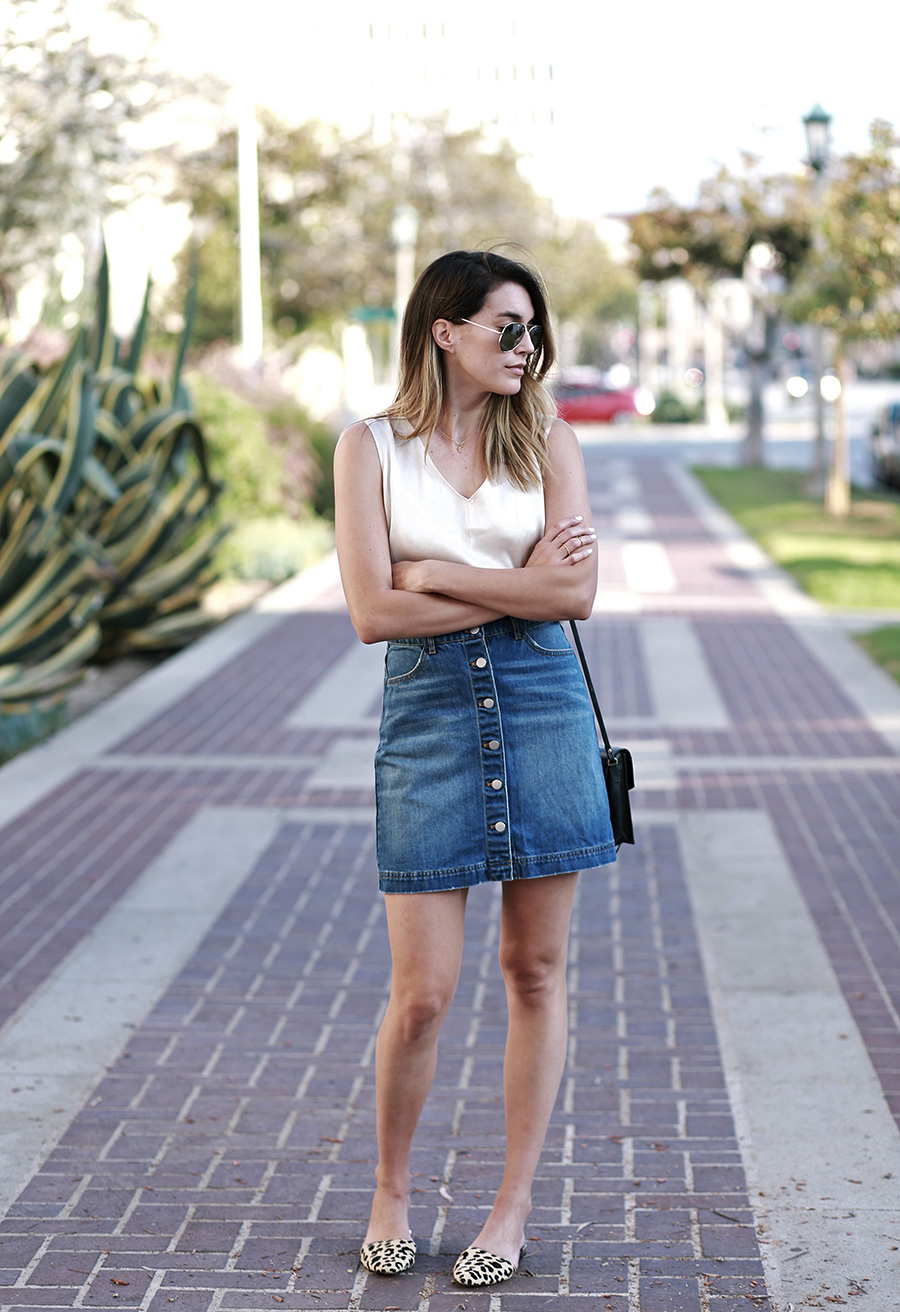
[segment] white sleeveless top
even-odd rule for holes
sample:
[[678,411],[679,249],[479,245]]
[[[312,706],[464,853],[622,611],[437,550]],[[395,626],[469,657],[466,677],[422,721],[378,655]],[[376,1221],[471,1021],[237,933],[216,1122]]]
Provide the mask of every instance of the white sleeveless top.
[[392,561],[436,559],[489,568],[521,568],[544,531],[544,495],[541,487],[525,491],[518,489],[503,475],[497,483],[486,479],[470,498],[466,498],[446,481],[427,454],[423,438],[397,439],[389,420],[382,418],[366,420],[374,439],[381,466],[383,494]]

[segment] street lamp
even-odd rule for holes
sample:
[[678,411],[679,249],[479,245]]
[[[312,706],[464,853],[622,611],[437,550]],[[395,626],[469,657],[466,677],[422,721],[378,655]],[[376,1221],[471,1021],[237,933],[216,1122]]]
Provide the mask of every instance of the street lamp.
[[[813,185],[814,213],[812,227],[813,250],[818,254],[822,253],[823,241],[819,216],[825,184],[825,177],[829,154],[831,117],[817,102],[803,120],[807,144],[807,161],[814,174]],[[825,481],[826,423],[825,399],[820,391],[824,368],[824,344],[822,327],[816,323],[812,328],[811,340],[812,352],[812,371],[815,377],[814,398],[816,426],[815,450],[811,475],[811,489],[815,495],[820,495]]]
[[832,119],[817,102],[803,120],[807,142],[808,163],[818,176],[824,172],[829,152],[829,130]]
[[399,358],[399,338],[403,315],[415,281],[415,257],[419,223],[418,212],[411,204],[400,204],[393,211],[390,233],[395,253],[395,290],[392,355],[396,368]]
[[391,237],[395,252],[395,310],[399,326],[414,282],[414,273],[415,251],[418,235],[418,213],[412,205],[403,204],[394,209],[391,225]]
[[263,313],[261,279],[258,156],[258,130],[255,104],[252,94],[246,85],[240,85],[236,91],[238,163],[241,338],[241,356],[245,369],[258,371],[261,366],[263,350]]

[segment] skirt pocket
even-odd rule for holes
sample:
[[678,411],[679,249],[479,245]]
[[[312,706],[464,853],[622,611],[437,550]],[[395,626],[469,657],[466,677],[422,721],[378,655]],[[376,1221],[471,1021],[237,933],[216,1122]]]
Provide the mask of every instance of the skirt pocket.
[[543,655],[562,656],[575,656],[574,650],[566,637],[561,625],[557,622],[545,622],[526,626],[523,631],[524,639],[533,650]]
[[419,644],[405,644],[397,642],[389,642],[385,656],[385,686],[391,686],[414,678],[424,666],[427,653],[425,647]]

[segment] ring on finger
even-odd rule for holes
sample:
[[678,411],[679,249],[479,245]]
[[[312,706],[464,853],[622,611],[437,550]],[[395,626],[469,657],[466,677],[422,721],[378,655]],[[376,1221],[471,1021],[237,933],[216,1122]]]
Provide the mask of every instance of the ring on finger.
[[568,540],[562,544],[565,550],[567,558],[570,554]]

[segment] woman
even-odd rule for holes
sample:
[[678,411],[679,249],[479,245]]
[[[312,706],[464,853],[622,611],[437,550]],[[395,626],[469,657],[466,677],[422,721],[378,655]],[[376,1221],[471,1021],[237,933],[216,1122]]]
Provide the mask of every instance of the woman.
[[376,765],[378,863],[392,952],[392,993],[376,1046],[378,1160],[375,1193],[361,1260],[370,1271],[389,1275],[412,1267],[416,1251],[407,1223],[412,1138],[434,1075],[438,1034],[458,983],[467,889],[483,882],[503,882],[500,959],[510,1009],[504,1075],[507,1152],[502,1182],[484,1226],[454,1265],[455,1281],[468,1287],[494,1284],[515,1274],[523,1251],[531,1187],[561,1077],[566,1051],[566,961],[569,924],[577,872],[615,860],[596,732],[580,669],[557,621],[589,616],[597,585],[583,460],[575,435],[555,414],[542,382],[555,357],[545,298],[539,278],[522,264],[492,253],[457,251],[440,257],[419,277],[403,319],[399,396],[383,416],[351,425],[341,437],[335,459],[337,549],[350,616],[362,642],[387,641],[384,709]]

